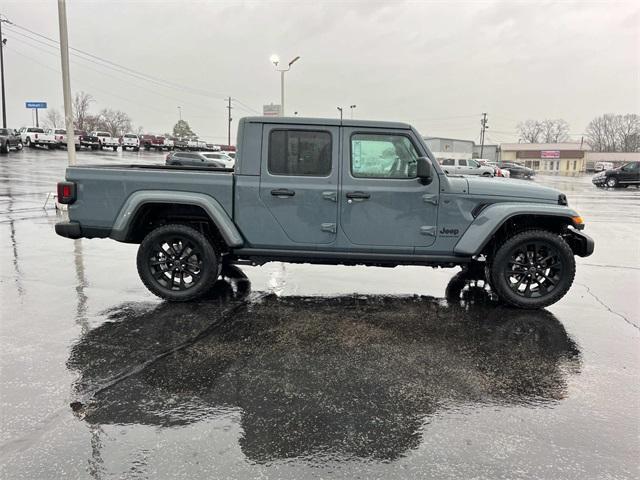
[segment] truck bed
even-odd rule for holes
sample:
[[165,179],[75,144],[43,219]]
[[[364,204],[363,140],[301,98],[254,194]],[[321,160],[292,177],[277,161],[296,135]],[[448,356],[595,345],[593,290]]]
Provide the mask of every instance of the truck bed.
[[69,167],[66,171],[66,180],[78,183],[77,199],[68,209],[70,220],[78,222],[88,229],[107,231],[111,229],[118,214],[131,194],[138,191],[151,191],[156,190],[201,193],[212,197],[221,205],[229,216],[233,216],[233,190],[234,178],[232,169],[189,166],[147,165],[93,165]]

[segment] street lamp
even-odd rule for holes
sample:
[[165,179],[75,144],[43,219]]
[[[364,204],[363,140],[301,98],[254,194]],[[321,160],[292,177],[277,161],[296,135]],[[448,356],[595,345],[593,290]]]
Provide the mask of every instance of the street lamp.
[[343,108],[341,107],[337,107],[337,109],[340,113],[340,119],[342,123],[343,117]]
[[273,54],[275,55],[271,55],[270,60],[274,65],[277,71],[281,72],[281,116],[285,116],[285,105],[284,76],[285,72],[289,71],[291,67],[295,62],[301,58],[300,56],[297,56],[291,60],[286,68],[278,68],[280,61],[278,55]]
[[353,111],[356,107],[355,103],[354,105],[350,105],[350,114],[352,120],[353,118]]
[[179,120],[182,121],[181,106],[178,106],[177,108],[179,112]]

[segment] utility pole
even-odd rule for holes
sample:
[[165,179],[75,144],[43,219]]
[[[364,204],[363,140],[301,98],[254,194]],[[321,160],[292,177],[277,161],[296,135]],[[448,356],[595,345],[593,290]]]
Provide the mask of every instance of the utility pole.
[[2,122],[3,128],[7,128],[6,119],[6,110],[5,91],[4,68],[3,51],[6,44],[6,40],[2,36],[2,23],[10,23],[7,19],[3,19],[0,14],[0,73],[2,105]]
[[482,113],[483,117],[481,120],[481,137],[480,139],[481,143],[481,147],[480,158],[484,158],[483,155],[484,144],[485,136],[485,130],[489,128],[488,126],[487,113]]
[[178,108],[179,114],[179,120],[182,121],[181,106],[176,107]]
[[232,99],[231,97],[228,97],[228,106],[226,107],[228,110],[228,141],[227,145],[231,146],[231,140],[230,142],[231,136],[231,124],[232,120],[231,113],[232,107],[231,103]]
[[62,66],[63,88],[65,118],[67,134],[67,145],[68,161],[70,166],[75,165],[76,160],[74,126],[73,121],[72,102],[70,84],[69,61],[69,54],[66,7],[65,0],[58,0],[58,12],[59,22],[60,40],[61,62]]
[[343,117],[343,108],[341,107],[337,107],[337,109],[340,113],[340,120],[342,123]]

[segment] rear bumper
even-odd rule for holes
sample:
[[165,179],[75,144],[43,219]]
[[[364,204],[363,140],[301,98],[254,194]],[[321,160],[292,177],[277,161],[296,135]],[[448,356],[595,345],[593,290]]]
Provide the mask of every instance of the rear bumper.
[[575,255],[582,257],[586,257],[591,255],[594,251],[595,245],[593,239],[584,233],[580,231],[573,229],[569,229],[569,232],[565,239],[571,248]]
[[82,227],[77,221],[67,221],[65,222],[60,222],[55,225],[55,230],[57,234],[63,237],[72,239],[85,238],[105,238],[109,237],[112,229],[99,227]]
[[64,237],[73,239],[77,239],[82,237],[82,231],[79,222],[67,221],[69,222],[60,222],[55,225],[55,230],[57,234]]

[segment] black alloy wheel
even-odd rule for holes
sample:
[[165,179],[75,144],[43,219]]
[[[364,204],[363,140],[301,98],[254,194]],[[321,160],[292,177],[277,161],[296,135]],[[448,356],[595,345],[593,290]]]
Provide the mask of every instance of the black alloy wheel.
[[541,308],[556,302],[565,295],[573,282],[575,271],[575,259],[569,246],[560,236],[551,232],[539,230],[531,230],[517,234],[506,241],[498,250],[493,261],[491,271],[492,283],[499,297],[512,305],[523,308]]
[[208,292],[218,276],[218,258],[209,240],[200,232],[189,226],[177,224],[171,224],[155,229],[146,236],[140,246],[138,253],[137,264],[140,277],[150,291],[162,298],[172,301],[187,301],[200,298]]

